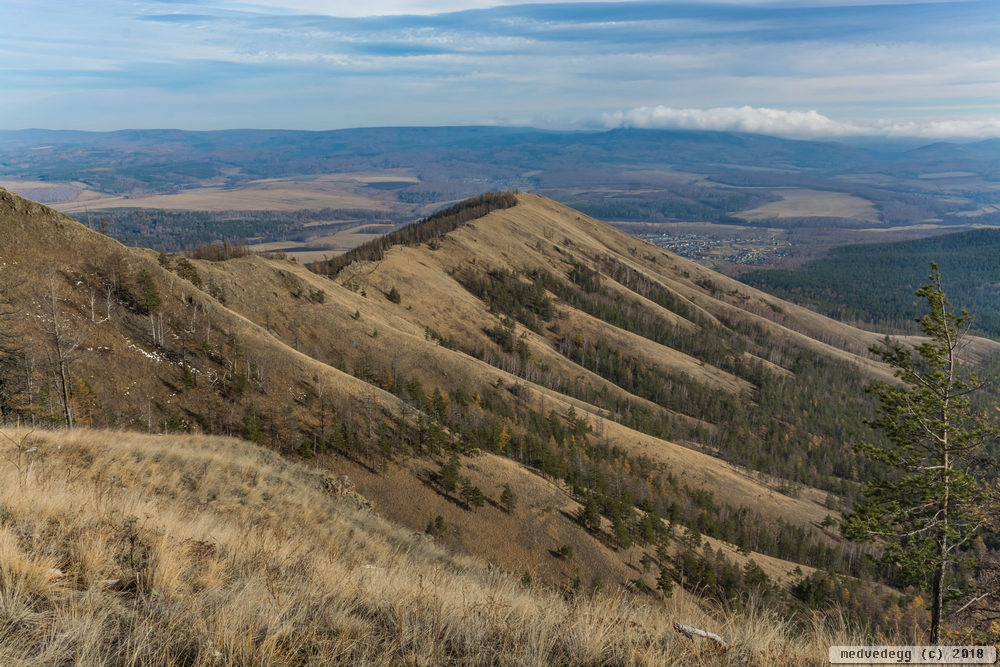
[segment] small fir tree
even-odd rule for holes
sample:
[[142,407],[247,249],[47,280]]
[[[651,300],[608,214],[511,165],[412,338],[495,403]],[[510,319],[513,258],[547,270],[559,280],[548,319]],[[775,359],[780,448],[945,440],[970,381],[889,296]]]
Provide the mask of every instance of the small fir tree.
[[454,491],[457,486],[459,476],[460,462],[457,454],[452,454],[439,472],[438,477],[439,482],[443,490],[447,493]]
[[152,276],[147,270],[143,269],[140,273],[136,281],[138,290],[138,304],[144,313],[149,313],[158,309],[162,302],[160,295],[155,282]]
[[671,575],[667,567],[662,567],[657,582],[657,588],[662,592],[665,597],[669,597],[672,595],[674,583]]
[[593,496],[590,496],[580,512],[579,518],[581,523],[591,532],[596,532],[600,530],[601,520],[600,509],[596,500]]
[[480,489],[469,481],[464,481],[459,495],[469,508],[478,508],[484,506],[485,500],[484,495]]
[[516,496],[508,482],[503,485],[503,490],[500,497],[500,502],[506,512],[512,513],[516,506]]
[[974,374],[964,374],[959,357],[972,319],[966,311],[956,314],[942,289],[938,266],[932,262],[929,282],[915,293],[926,300],[930,311],[919,320],[927,341],[912,348],[897,345],[871,349],[892,367],[902,384],[877,383],[870,388],[880,401],[879,416],[868,423],[888,436],[888,445],[860,444],[856,449],[889,468],[889,474],[866,482],[863,500],[845,516],[841,528],[844,535],[853,540],[884,540],[883,560],[895,566],[905,581],[930,591],[931,622],[930,643],[939,644],[947,600],[961,594],[962,582],[955,576],[956,566],[967,558],[967,547],[984,525],[989,491],[977,473],[987,467],[985,441],[998,435],[995,426],[970,406],[970,394],[983,386]]
[[631,534],[625,521],[619,516],[615,516],[613,520],[613,531],[619,549],[627,549],[631,547],[632,543]]

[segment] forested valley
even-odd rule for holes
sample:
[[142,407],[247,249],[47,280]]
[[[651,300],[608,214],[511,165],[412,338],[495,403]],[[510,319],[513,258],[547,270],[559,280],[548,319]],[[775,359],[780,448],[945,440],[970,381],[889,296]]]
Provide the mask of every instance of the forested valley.
[[919,331],[915,320],[921,313],[921,302],[913,293],[925,281],[929,262],[936,261],[941,268],[945,288],[953,302],[974,315],[973,331],[995,338],[1000,336],[1000,229],[987,228],[947,234],[904,242],[849,245],[833,249],[828,256],[794,269],[760,269],[741,275],[739,280],[785,299],[803,304],[838,319],[855,322],[877,329],[911,333]]
[[216,243],[246,244],[250,242],[306,241],[310,238],[366,223],[387,223],[396,224],[400,222],[382,212],[368,209],[305,209],[293,211],[190,211],[133,208],[117,208],[74,214],[78,221],[129,246],[146,247],[166,252],[175,252],[189,250],[201,245]]

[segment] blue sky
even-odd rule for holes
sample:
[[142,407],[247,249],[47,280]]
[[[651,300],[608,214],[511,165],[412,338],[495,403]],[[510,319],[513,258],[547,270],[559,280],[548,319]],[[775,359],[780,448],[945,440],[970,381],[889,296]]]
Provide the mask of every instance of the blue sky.
[[653,127],[743,130],[791,136],[879,135],[937,137],[1000,137],[1000,1],[992,0],[913,1],[909,0],[733,0],[729,2],[559,2],[541,3],[371,0],[367,2],[308,0],[92,0],[88,1],[4,0],[0,6],[0,128],[110,129],[167,127],[188,129],[257,128],[322,129],[390,125],[507,124],[556,128]]

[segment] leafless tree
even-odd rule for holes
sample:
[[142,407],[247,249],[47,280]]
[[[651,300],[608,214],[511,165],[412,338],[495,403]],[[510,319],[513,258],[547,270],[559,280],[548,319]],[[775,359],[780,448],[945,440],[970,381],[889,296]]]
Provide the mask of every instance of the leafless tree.
[[38,325],[47,343],[54,372],[58,384],[60,397],[66,428],[71,430],[73,423],[71,377],[71,365],[84,355],[82,345],[83,337],[81,331],[74,326],[64,308],[58,292],[55,275],[49,278],[48,288],[40,300],[41,316],[38,320]]
[[18,480],[19,486],[23,486],[31,469],[34,458],[39,449],[32,440],[33,430],[24,433],[18,428],[14,437],[5,432],[0,434],[8,446],[0,448],[0,454],[14,467]]

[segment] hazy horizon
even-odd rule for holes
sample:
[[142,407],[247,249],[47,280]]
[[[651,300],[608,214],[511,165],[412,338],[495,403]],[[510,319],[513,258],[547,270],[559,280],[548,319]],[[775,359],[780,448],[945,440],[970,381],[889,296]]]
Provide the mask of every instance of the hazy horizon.
[[619,130],[632,130],[661,132],[710,132],[752,135],[797,141],[807,141],[863,147],[867,146],[907,150],[940,142],[963,145],[993,140],[1000,137],[941,137],[860,135],[850,135],[822,137],[783,136],[779,134],[721,129],[669,128],[568,128],[564,129],[542,128],[529,125],[498,125],[474,124],[456,125],[399,125],[343,127],[319,129],[299,129],[275,127],[235,127],[206,130],[180,127],[125,127],[108,130],[92,130],[69,128],[26,127],[22,128],[0,128],[0,134],[30,133],[107,134],[134,132],[148,133],[173,132],[201,134],[233,132],[248,132],[329,133],[371,130],[400,130],[482,128],[521,130],[528,132],[598,134]]

